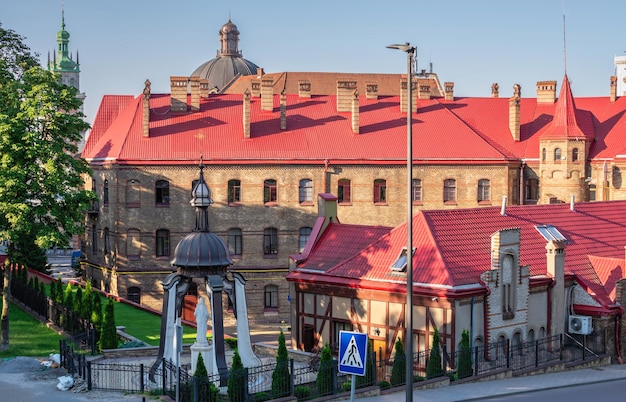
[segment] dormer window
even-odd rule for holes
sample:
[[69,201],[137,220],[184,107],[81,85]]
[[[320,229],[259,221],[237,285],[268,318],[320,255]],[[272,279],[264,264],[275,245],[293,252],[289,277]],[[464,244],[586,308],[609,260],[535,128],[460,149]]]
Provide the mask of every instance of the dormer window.
[[[393,272],[406,272],[407,262],[407,248],[403,247],[399,255],[392,265],[390,267]],[[413,249],[413,256],[415,253],[415,249]]]
[[535,227],[545,239],[547,241],[567,242],[567,238],[559,232],[559,230],[552,225],[539,225]]

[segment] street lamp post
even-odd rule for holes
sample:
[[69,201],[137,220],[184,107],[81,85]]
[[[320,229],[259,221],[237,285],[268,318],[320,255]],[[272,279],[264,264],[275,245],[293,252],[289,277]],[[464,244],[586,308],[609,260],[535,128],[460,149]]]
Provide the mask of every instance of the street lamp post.
[[406,315],[407,329],[405,335],[406,365],[406,402],[413,402],[413,338],[412,334],[413,330],[413,263],[412,231],[413,227],[412,220],[412,167],[413,163],[412,140],[412,114],[413,110],[412,99],[412,61],[416,48],[408,43],[402,44],[396,44],[387,46],[387,48],[400,50],[407,53],[407,228],[406,273],[407,277],[406,290]]

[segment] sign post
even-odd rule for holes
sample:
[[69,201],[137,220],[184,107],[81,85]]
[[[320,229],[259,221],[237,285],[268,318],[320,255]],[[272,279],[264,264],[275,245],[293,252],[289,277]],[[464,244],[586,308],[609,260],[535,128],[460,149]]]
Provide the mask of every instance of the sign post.
[[366,371],[367,353],[367,346],[368,338],[367,334],[350,331],[340,331],[339,358],[339,372],[352,375],[351,384],[351,396],[350,400],[354,402],[355,394],[356,376],[365,376]]

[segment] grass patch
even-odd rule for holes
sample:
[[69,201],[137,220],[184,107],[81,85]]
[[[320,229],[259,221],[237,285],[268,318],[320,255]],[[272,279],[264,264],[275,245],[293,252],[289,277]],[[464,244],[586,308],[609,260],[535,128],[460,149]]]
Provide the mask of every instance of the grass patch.
[[[19,356],[36,357],[47,357],[52,353],[59,353],[59,341],[63,338],[59,334],[47,327],[42,323],[31,316],[16,305],[11,302],[9,317],[10,321],[9,326],[9,351],[0,352],[2,358]],[[2,301],[0,297],[0,306],[2,306]]]

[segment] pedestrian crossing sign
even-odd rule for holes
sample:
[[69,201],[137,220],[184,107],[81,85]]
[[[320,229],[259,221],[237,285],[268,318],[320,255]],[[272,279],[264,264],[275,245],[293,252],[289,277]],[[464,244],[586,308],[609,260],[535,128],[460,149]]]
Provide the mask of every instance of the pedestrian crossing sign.
[[342,373],[363,376],[365,375],[367,354],[367,334],[350,331],[340,331],[339,348],[339,367],[338,371]]

